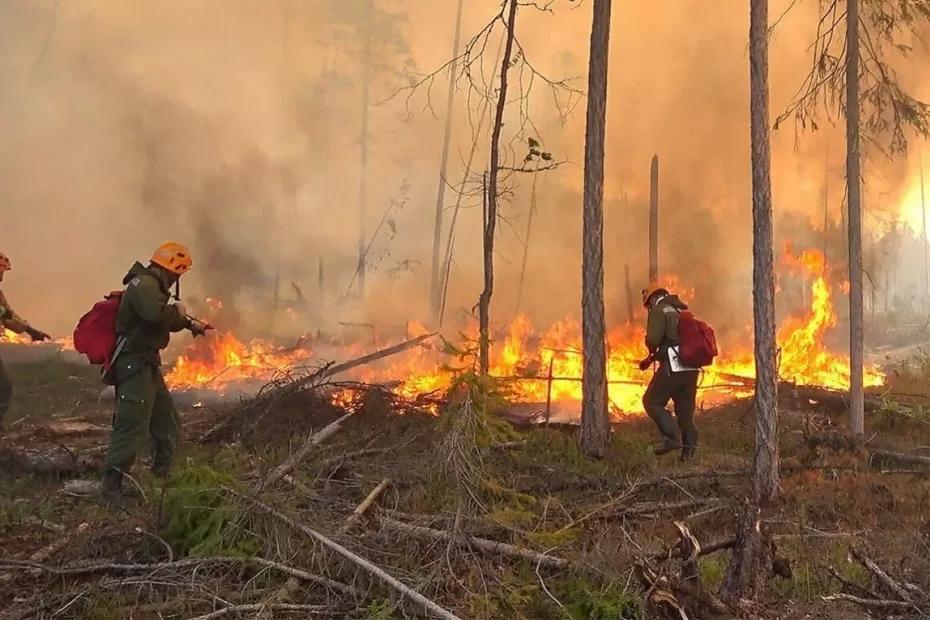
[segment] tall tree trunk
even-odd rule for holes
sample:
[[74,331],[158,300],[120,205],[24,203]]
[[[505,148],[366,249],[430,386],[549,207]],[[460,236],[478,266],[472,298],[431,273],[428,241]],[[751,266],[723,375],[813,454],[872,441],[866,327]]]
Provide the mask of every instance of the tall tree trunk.
[[454,108],[458,50],[460,45],[461,27],[464,0],[459,0],[457,11],[453,43],[452,60],[449,70],[449,85],[447,98],[445,130],[444,134],[439,175],[434,230],[430,287],[430,299],[432,320],[434,325],[438,325],[441,300],[442,281],[440,263],[440,251],[445,191]]
[[659,276],[658,263],[658,229],[659,207],[659,160],[657,155],[654,155],[651,162],[650,179],[650,208],[649,231],[649,284],[654,285],[658,283]]
[[862,269],[862,222],[861,209],[859,71],[859,0],[847,0],[847,54],[846,77],[846,125],[847,159],[846,164],[848,207],[849,278],[850,286],[849,298],[850,318],[850,428],[855,435],[864,434],[864,404],[863,381],[864,343]]
[[755,443],[753,487],[757,502],[768,503],[776,498],[779,484],[779,458],[777,424],[777,389],[775,303],[772,197],[771,186],[768,67],[768,0],[752,0],[750,38],[751,128],[753,215],[753,295],[754,341],[756,374],[754,404],[755,426]]
[[778,488],[777,385],[774,306],[774,270],[770,154],[768,69],[768,0],[750,0],[750,30],[751,146],[753,209],[753,301],[756,377],[754,403],[755,431],[755,449],[752,478],[754,501],[745,498],[737,514],[737,543],[727,568],[721,588],[721,598],[732,603],[759,597],[771,561],[770,546],[763,532],[760,515],[760,505],[775,498]]
[[526,231],[524,238],[524,249],[522,259],[517,295],[516,314],[519,314],[521,309],[525,279],[531,236],[533,218],[537,205],[537,182],[538,176],[534,174],[531,189],[531,196]]
[[490,158],[490,168],[486,190],[487,202],[487,211],[484,232],[484,287],[479,300],[479,371],[485,376],[489,369],[489,349],[490,345],[489,324],[490,301],[493,291],[493,251],[498,209],[498,177],[500,162],[499,144],[503,123],[503,116],[507,101],[508,79],[508,70],[511,64],[515,32],[515,20],[519,0],[509,0],[508,19],[506,23],[506,40],[501,66],[500,85],[491,139]]
[[603,256],[603,190],[611,0],[594,0],[590,49],[585,148],[583,223],[582,310],[583,365],[582,384],[582,415],[580,435],[580,449],[588,456],[603,458],[607,455],[610,439],[610,429],[607,401],[605,326],[603,289],[604,279]]
[[630,278],[630,269],[628,263],[624,265],[624,281],[625,287],[628,322],[631,326],[634,322],[634,306],[632,288]]
[[363,58],[362,93],[362,114],[360,144],[359,214],[357,247],[358,251],[358,294],[360,299],[364,299],[366,283],[366,230],[368,150],[371,72],[372,34],[373,0],[366,0],[365,25],[365,38]]

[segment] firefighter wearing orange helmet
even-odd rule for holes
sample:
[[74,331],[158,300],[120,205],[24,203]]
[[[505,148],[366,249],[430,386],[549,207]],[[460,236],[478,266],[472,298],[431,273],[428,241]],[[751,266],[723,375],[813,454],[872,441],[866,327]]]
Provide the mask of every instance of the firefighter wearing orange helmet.
[[[27,333],[33,341],[42,341],[50,339],[49,335],[33,327],[16,313],[7,301],[1,289],[0,292],[0,331],[6,329],[18,334]],[[0,425],[9,407],[13,391],[11,382],[5,370],[1,359],[0,362]],[[12,270],[12,265],[10,259],[0,252],[0,283],[4,280],[5,273]]]
[[[196,336],[204,333],[210,326],[188,316],[184,305],[179,298],[179,279],[194,265],[190,253],[186,247],[178,243],[169,242],[157,247],[147,267],[137,261],[122,280],[125,287],[116,318],[117,347],[112,365],[116,388],[117,408],[105,464],[104,493],[115,500],[121,495],[123,474],[132,466],[138,453],[148,441],[152,447],[152,472],[164,478],[169,472],[177,446],[180,426],[178,415],[161,371],[160,351],[168,345],[171,333],[188,329]],[[171,303],[173,287],[177,303]]]

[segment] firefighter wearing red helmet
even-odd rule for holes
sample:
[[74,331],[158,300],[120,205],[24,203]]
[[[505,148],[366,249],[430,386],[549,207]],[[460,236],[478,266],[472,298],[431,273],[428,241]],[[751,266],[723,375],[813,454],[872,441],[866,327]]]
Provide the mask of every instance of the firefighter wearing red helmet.
[[[42,341],[51,339],[49,335],[33,327],[13,310],[0,289],[0,330],[6,329],[18,334],[27,333],[33,341]],[[11,383],[0,359],[0,426],[3,418],[9,407],[13,391]],[[12,265],[10,259],[0,252],[0,283],[4,280],[5,273],[12,270]]]
[[[658,365],[643,397],[645,411],[657,426],[662,436],[662,443],[654,450],[658,456],[680,449],[682,461],[694,457],[698,435],[694,420],[699,369],[687,367],[681,363],[678,352],[680,342],[679,327],[680,313],[688,307],[675,295],[663,288],[642,290],[643,305],[648,311],[645,345],[649,354],[640,364],[640,370],[646,370],[657,361]],[[670,399],[674,404],[674,420],[666,407]]]

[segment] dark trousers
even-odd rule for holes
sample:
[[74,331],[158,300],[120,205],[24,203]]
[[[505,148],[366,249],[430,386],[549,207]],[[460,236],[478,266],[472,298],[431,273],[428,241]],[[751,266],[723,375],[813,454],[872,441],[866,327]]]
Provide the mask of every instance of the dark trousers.
[[[648,415],[656,424],[665,440],[669,442],[680,443],[687,449],[693,450],[697,443],[698,435],[694,420],[696,401],[696,394],[699,372],[691,371],[673,373],[661,366],[653,376],[643,397],[643,405]],[[670,400],[674,402],[674,409],[677,426],[666,406]]]
[[2,423],[4,416],[8,410],[12,396],[13,391],[12,384],[3,366],[2,360],[0,360],[0,423]]
[[153,467],[167,469],[171,465],[179,439],[180,421],[169,392],[159,367],[149,360],[137,356],[123,355],[117,359],[115,366],[117,407],[106,462],[106,468],[126,471],[133,463],[137,454],[145,445],[148,439],[152,447]]

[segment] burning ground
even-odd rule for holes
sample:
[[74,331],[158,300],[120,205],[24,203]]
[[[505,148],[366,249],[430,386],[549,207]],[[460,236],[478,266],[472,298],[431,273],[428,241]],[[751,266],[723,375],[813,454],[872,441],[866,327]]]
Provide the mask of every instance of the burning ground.
[[[192,390],[206,395],[253,389],[275,377],[330,360],[342,361],[359,357],[389,343],[380,341],[372,330],[372,341],[347,344],[308,335],[294,339],[288,347],[260,338],[242,341],[231,331],[221,331],[192,343],[180,351],[166,379],[175,390]],[[581,393],[580,325],[569,318],[538,331],[527,316],[520,315],[497,332],[490,374],[507,383],[510,399],[516,403],[542,405],[562,421],[577,420]],[[838,320],[833,300],[836,284],[829,281],[823,254],[813,249],[795,254],[787,247],[783,258],[784,274],[798,278],[807,291],[810,306],[784,318],[777,337],[781,347],[780,372],[783,382],[845,391],[849,384],[848,361],[844,355],[832,352],[828,340],[834,333]],[[384,385],[400,396],[415,397],[449,389],[457,372],[467,365],[466,352],[477,336],[476,325],[468,324],[444,345],[436,339],[396,357],[362,367],[349,376],[357,380]],[[644,354],[642,326],[627,324],[612,329],[608,335],[609,351],[608,365],[609,395],[614,418],[642,414],[641,400],[649,375],[637,367]],[[716,403],[748,392],[754,370],[751,346],[744,338],[732,336],[721,340],[721,357],[702,374],[701,387],[705,402]],[[865,369],[865,386],[878,387],[884,382],[884,372],[875,364]],[[405,339],[427,334],[427,329],[417,323],[406,326]],[[679,290],[673,278],[667,286]]]

